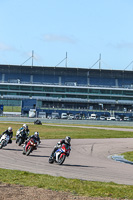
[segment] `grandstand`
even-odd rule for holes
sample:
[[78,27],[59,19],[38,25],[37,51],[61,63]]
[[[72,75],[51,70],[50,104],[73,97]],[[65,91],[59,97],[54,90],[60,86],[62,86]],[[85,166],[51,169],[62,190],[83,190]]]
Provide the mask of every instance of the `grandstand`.
[[[111,111],[112,110],[116,112],[123,112],[128,111],[132,114],[133,104],[133,71],[117,70],[94,69],[82,68],[59,67],[37,66],[9,65],[0,65],[0,104],[5,106],[18,106],[22,105],[22,114],[28,113],[29,109],[33,108],[37,110],[37,112],[42,112],[51,113],[57,111],[60,113],[64,111],[68,113],[84,113],[85,115],[96,110],[99,112]],[[23,102],[27,102],[27,104]]]

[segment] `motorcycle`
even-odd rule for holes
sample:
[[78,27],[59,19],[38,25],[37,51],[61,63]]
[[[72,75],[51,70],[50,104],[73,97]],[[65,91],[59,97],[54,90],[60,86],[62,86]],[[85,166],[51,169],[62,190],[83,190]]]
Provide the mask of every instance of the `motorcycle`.
[[32,138],[31,138],[26,145],[23,146],[23,153],[25,156],[25,153],[27,157],[33,150],[36,150],[38,145],[36,140]]
[[70,145],[68,148],[64,143],[60,148],[56,150],[53,157],[49,157],[49,163],[51,164],[55,162],[56,163],[60,165],[62,165],[64,162],[67,156],[68,157],[69,156],[71,149]]
[[19,131],[19,129],[16,134],[16,145],[18,142],[18,146],[19,146],[24,143],[27,138],[26,132],[25,134],[23,131]]
[[5,134],[1,136],[3,137],[0,138],[0,149],[1,149],[6,146],[7,146],[8,143],[10,138],[9,135]]

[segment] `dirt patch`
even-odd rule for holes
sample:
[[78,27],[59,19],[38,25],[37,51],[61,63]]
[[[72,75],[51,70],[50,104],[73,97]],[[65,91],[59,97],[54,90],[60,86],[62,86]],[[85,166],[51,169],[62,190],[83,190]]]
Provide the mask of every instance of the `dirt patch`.
[[50,199],[59,200],[74,200],[72,199],[79,200],[111,200],[111,198],[98,198],[84,197],[71,195],[70,193],[62,192],[58,192],[50,190],[46,190],[41,188],[31,187],[27,187],[16,185],[12,185],[8,184],[0,183],[0,200],[52,200]]

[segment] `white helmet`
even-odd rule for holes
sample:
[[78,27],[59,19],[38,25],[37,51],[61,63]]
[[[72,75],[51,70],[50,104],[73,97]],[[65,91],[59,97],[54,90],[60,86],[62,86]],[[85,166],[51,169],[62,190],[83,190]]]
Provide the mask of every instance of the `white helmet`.
[[37,139],[39,137],[39,133],[37,132],[35,132],[34,135]]
[[25,124],[23,124],[24,129],[27,129],[29,127]]
[[8,132],[12,132],[12,128],[10,127],[8,127]]
[[70,136],[66,136],[65,141],[66,143],[70,144],[71,141],[71,137]]

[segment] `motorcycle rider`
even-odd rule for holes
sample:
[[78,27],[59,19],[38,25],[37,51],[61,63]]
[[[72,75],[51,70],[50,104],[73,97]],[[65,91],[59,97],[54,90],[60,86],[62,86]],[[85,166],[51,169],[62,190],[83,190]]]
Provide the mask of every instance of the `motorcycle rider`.
[[[30,139],[34,139],[40,144],[41,143],[39,135],[39,132],[35,132],[34,135],[29,136],[29,137],[25,142],[23,148],[24,149],[26,148],[26,146]],[[23,154],[27,153],[25,151],[25,150],[24,151]]]
[[27,144],[31,138],[36,140],[39,144],[41,143],[39,135],[39,132],[35,132],[34,135],[29,136],[29,138],[25,141],[25,145],[27,145]]
[[11,137],[12,139],[13,135],[12,127],[8,127],[8,129],[4,131],[1,135],[2,138],[2,135],[7,134],[9,136],[9,140],[8,143],[12,143]]
[[[72,149],[70,148],[71,146],[70,141],[71,143],[71,137],[70,136],[66,136],[66,138],[61,140],[61,141],[58,142],[56,146],[55,146],[53,151],[52,152],[50,157],[53,158],[54,156],[54,154],[58,148],[59,149],[64,143],[66,146],[66,147]],[[68,154],[67,156],[69,156]]]
[[24,136],[26,140],[27,139],[29,135],[29,130],[27,125],[26,124],[22,124],[24,125],[18,130],[21,134],[23,131],[23,138]]

